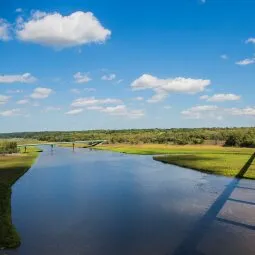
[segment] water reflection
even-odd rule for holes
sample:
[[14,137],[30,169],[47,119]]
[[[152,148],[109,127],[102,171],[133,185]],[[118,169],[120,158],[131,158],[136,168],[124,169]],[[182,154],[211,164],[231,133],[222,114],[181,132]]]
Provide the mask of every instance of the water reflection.
[[[233,179],[204,174],[194,171],[164,164],[154,161],[149,156],[135,156],[108,152],[79,149],[75,149],[74,154],[71,149],[55,148],[52,152],[46,148],[32,169],[18,181],[13,190],[13,219],[22,238],[22,246],[15,251],[8,251],[8,254],[29,255],[68,255],[72,254],[87,255],[103,255],[108,254],[115,255],[149,255],[184,254],[180,247],[191,247],[194,243],[184,243],[192,234],[194,228],[203,218],[225,188]],[[252,241],[255,237],[254,231],[220,222],[216,222],[210,226],[195,245],[196,249],[191,250],[199,254],[216,254],[211,252],[216,250],[218,254],[255,254],[255,248]],[[216,242],[223,244],[232,243],[233,249],[221,248],[215,249]],[[246,180],[244,186],[251,187],[254,183]],[[245,212],[252,212],[250,208],[246,208]],[[241,236],[242,240],[237,240],[237,236]],[[228,209],[224,216],[228,217]],[[251,221],[254,216],[250,213]],[[235,253],[228,253],[234,250]]]

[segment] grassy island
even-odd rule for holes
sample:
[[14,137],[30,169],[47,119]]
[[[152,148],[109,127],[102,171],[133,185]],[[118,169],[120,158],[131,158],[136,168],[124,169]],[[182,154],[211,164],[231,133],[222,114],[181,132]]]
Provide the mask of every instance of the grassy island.
[[33,164],[39,153],[39,150],[35,148],[29,148],[26,153],[23,152],[11,154],[6,154],[0,155],[0,248],[14,248],[20,245],[20,238],[15,228],[12,224],[11,213],[11,187],[31,166]]
[[149,144],[136,145],[124,144],[119,144],[117,145],[108,145],[98,146],[95,148],[102,150],[109,150],[124,153],[146,155],[154,155],[154,159],[162,162],[193,169],[209,173],[218,174],[228,176],[238,176],[239,173],[249,160],[249,164],[244,174],[240,177],[244,178],[255,179],[255,163],[253,160],[254,149],[250,148],[244,148],[228,147],[209,145],[171,145]]

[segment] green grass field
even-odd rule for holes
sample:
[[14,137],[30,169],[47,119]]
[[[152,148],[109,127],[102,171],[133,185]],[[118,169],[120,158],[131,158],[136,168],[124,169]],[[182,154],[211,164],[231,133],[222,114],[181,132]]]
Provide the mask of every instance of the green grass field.
[[[112,151],[133,154],[148,155],[162,155],[160,156],[154,156],[154,159],[162,162],[176,165],[201,171],[215,174],[219,174],[229,176],[236,176],[255,152],[255,149],[245,148],[241,148],[225,147],[209,145],[187,145],[185,146],[169,145],[149,144],[137,145],[120,144],[118,145],[105,145],[96,147],[96,149]],[[246,178],[255,179],[255,163],[253,160],[243,177]]]
[[11,187],[31,166],[33,164],[39,153],[39,150],[35,148],[29,148],[27,153],[22,152],[18,154],[2,155],[0,157],[0,247],[11,248],[16,247],[20,245],[20,238],[15,228],[12,224],[11,213]]

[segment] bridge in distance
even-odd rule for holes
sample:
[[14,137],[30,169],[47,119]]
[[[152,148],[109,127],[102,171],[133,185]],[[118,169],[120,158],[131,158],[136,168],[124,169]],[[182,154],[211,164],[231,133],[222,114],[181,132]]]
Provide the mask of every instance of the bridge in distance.
[[25,151],[27,147],[43,146],[51,146],[53,148],[55,146],[63,144],[71,144],[73,147],[74,149],[76,143],[77,144],[85,144],[89,147],[92,147],[107,142],[107,140],[84,140],[86,141],[81,141],[63,142],[49,142],[45,143],[29,144],[25,144],[19,145],[16,147],[21,148],[25,148]]

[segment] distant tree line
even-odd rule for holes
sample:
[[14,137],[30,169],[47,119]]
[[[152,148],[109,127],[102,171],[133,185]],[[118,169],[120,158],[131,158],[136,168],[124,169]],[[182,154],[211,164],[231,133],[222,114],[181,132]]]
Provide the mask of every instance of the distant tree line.
[[0,138],[12,138],[35,139],[42,141],[57,142],[67,142],[87,140],[106,140],[110,143],[114,144],[121,143],[138,144],[142,143],[173,144],[183,145],[188,144],[202,144],[209,141],[213,144],[224,144],[227,146],[255,147],[255,128],[244,128],[199,128],[193,129],[189,128],[157,129],[136,129],[114,130],[99,130],[77,131],[57,131],[35,132],[10,133],[0,134]]
[[227,138],[225,142],[225,146],[231,146],[244,147],[248,147],[255,148],[255,132],[254,130],[250,130],[244,133],[239,130],[236,131],[231,133]]

